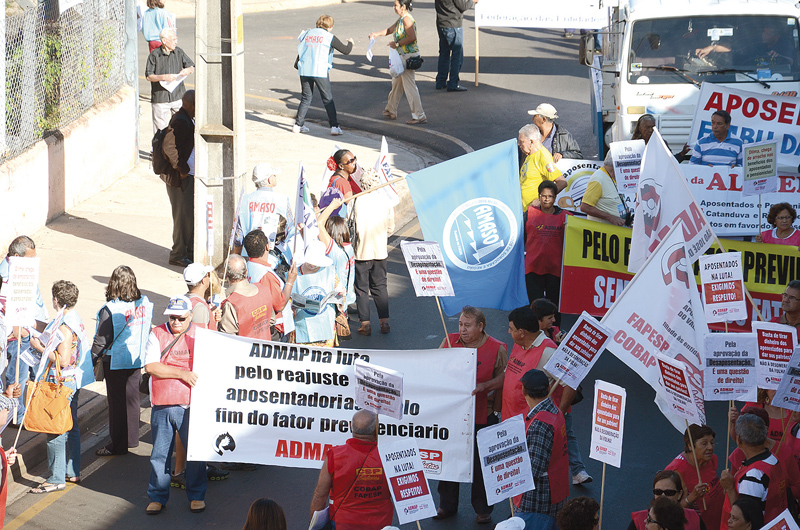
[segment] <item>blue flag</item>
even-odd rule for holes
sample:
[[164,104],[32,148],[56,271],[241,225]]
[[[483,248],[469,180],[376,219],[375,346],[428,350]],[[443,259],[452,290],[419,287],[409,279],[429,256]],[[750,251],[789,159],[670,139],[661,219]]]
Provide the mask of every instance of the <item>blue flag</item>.
[[445,311],[449,316],[459,313],[464,305],[509,310],[528,304],[524,278],[524,243],[521,204],[521,198],[516,141],[510,140],[450,160],[411,174],[406,178],[425,240],[438,242],[443,252],[445,262],[456,296],[441,298]]

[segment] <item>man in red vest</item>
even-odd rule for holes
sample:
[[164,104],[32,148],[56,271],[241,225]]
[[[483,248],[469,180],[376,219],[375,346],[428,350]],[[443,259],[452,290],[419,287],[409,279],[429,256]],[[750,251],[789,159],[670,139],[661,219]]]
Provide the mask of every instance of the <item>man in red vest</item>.
[[561,411],[548,396],[550,385],[549,378],[542,370],[533,369],[526,372],[521,378],[522,392],[529,409],[526,418],[526,437],[534,481],[535,489],[514,498],[514,515],[525,520],[525,530],[554,530],[556,526],[555,516],[565,503],[569,494],[570,480],[565,420]]
[[221,311],[218,307],[210,305],[205,298],[205,294],[211,285],[211,279],[210,274],[214,268],[210,266],[205,266],[200,263],[192,263],[184,269],[183,275],[188,291],[186,295],[192,303],[192,309],[193,315],[192,322],[201,327],[213,330],[217,330],[217,323],[221,315]]
[[273,316],[272,299],[269,286],[259,284],[254,284],[247,281],[247,263],[242,256],[235,254],[230,254],[226,277],[230,284],[227,293],[227,297],[222,303],[222,315],[218,327],[220,332],[263,340],[272,340],[270,328]]
[[775,518],[789,506],[788,497],[791,493],[779,461],[766,447],[767,427],[764,420],[753,414],[742,414],[737,418],[735,426],[736,443],[745,455],[745,461],[733,477],[728,470],[723,470],[720,476],[720,482],[726,494],[720,526],[721,530],[726,530],[732,504],[740,498],[747,497],[755,499],[761,507],[766,522]]
[[[475,436],[482,428],[499,423],[495,412],[495,403],[497,412],[502,401],[502,388],[504,373],[508,360],[506,344],[490,336],[485,332],[486,320],[483,312],[471,306],[464,306],[459,319],[459,333],[449,334],[439,348],[477,348],[477,358],[476,387],[472,394],[476,396],[475,421]],[[483,524],[491,522],[491,514],[493,507],[488,505],[482,475],[482,469],[477,451],[474,451],[473,478],[471,496],[472,506],[477,515],[477,522]],[[439,481],[438,486],[440,506],[434,519],[439,520],[449,518],[457,513],[458,506],[459,482]]]
[[[169,316],[169,322],[153,328],[147,343],[144,362],[145,372],[151,375],[151,430],[153,443],[150,460],[151,470],[148,492],[150,500],[146,510],[147,515],[155,515],[161,512],[169,497],[171,475],[170,471],[171,457],[170,451],[175,430],[185,447],[187,443],[189,420],[189,407],[191,399],[191,388],[197,383],[198,375],[192,371],[196,325],[192,324],[192,303],[186,296],[180,295],[171,299],[164,314]],[[187,496],[190,501],[190,510],[196,514],[206,509],[204,499],[207,485],[206,462],[188,461],[186,465],[185,479]]]
[[367,410],[360,410],[354,414],[349,426],[353,436],[343,445],[332,447],[327,450],[310,506],[310,515],[329,506],[329,496],[333,501],[329,508],[329,517],[335,524],[337,530],[375,530],[391,525],[393,516],[393,507],[388,484],[386,480],[377,446],[377,415]]

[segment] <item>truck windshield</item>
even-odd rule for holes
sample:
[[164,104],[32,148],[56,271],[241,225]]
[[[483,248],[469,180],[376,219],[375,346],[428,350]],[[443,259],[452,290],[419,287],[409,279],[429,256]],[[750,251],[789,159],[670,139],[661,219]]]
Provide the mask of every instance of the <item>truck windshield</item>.
[[753,78],[766,81],[800,81],[800,56],[798,52],[798,21],[794,16],[700,16],[634,21],[630,46],[628,82],[638,84],[657,83],[672,84],[687,83],[687,77],[676,74],[675,69],[699,82],[706,81],[716,83],[754,82]]

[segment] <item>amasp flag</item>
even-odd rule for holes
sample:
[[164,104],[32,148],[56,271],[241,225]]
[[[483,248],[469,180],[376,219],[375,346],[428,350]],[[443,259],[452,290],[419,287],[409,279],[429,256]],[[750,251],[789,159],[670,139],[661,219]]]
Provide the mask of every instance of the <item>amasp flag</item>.
[[439,242],[456,296],[441,299],[447,315],[457,314],[464,305],[508,310],[528,304],[524,278],[524,244],[516,141],[510,140],[435,165],[412,174],[406,178],[425,240]]

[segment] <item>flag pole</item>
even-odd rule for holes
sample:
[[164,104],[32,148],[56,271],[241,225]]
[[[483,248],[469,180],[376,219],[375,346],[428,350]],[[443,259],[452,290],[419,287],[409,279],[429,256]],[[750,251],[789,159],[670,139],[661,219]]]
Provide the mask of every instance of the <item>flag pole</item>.
[[367,190],[362,191],[347,198],[342,201],[346,203],[355,199],[359,197],[370,193],[387,186],[397,183],[406,179],[406,177],[399,177],[383,183]]
[[448,348],[452,348],[445,322],[443,315],[442,309],[440,304],[439,297],[435,295],[435,298],[442,322],[446,340],[448,345]]
[[[686,431],[689,438],[691,450],[694,458],[695,468],[696,469],[699,483],[702,483],[702,479],[700,471],[694,444],[689,426],[688,419],[685,418],[686,427]],[[704,509],[708,509],[707,508],[705,497],[703,497],[703,505]]]
[[[16,371],[15,384],[19,384],[20,353],[22,326],[17,326],[17,340]],[[18,407],[19,401],[15,399],[14,403],[13,412],[14,416],[13,421],[15,425],[22,423],[17,420]],[[19,429],[20,431],[23,429]],[[24,395],[23,398],[24,401]],[[27,413],[27,407],[26,410]]]

